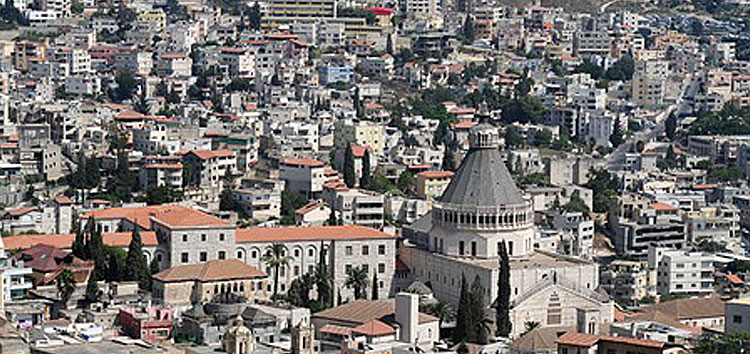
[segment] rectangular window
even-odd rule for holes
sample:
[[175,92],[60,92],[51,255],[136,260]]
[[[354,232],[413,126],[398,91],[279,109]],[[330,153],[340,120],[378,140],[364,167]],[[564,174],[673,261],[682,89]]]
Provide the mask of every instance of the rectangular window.
[[298,276],[300,272],[300,267],[297,265],[295,265],[294,268],[294,276]]
[[738,315],[734,315],[733,318],[733,323],[740,324],[742,323],[742,316]]
[[345,254],[348,256],[351,256],[353,253],[353,247],[351,246],[346,246],[345,250]]
[[345,272],[348,273],[351,271],[352,267],[352,265],[350,264],[346,264],[345,267]]
[[362,270],[363,268],[364,272],[369,274],[369,266],[367,264],[363,264],[365,265],[362,265]]
[[381,273],[385,273],[386,267],[384,263],[380,263],[378,266],[378,272]]
[[224,251],[219,251],[218,254],[218,259],[222,260],[226,258],[226,252]]
[[207,241],[207,237],[206,234],[201,234],[201,240],[202,242],[206,242]]
[[369,246],[367,245],[363,245],[362,248],[362,255],[369,255]]
[[225,239],[225,234],[221,233],[220,235],[219,233],[219,241],[224,241]]
[[200,252],[199,258],[201,262],[206,262],[207,260],[207,252]]
[[187,234],[183,234],[182,237],[182,241],[184,242],[188,242],[188,236]]
[[187,252],[183,252],[181,255],[181,262],[184,263],[188,263],[189,261],[189,254]]

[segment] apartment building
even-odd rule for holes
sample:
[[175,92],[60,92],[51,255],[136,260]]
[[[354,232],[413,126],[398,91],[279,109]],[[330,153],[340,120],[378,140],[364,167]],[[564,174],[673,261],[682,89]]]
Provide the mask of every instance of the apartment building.
[[735,299],[725,303],[725,333],[732,333],[739,332],[750,333],[750,298],[744,298]]
[[665,293],[690,295],[709,294],[714,292],[715,281],[714,276],[715,267],[718,261],[715,255],[710,253],[675,250],[651,246],[648,250],[648,267],[657,272],[657,281],[656,285],[657,291],[660,295]]
[[246,78],[251,79],[255,77],[255,57],[248,48],[238,47],[223,47],[219,49],[219,61],[229,75],[234,78]]
[[615,260],[600,271],[600,286],[611,296],[617,300],[629,302],[636,301],[649,297],[654,297],[657,295],[656,288],[656,270],[649,268],[647,261],[637,261]]
[[191,76],[192,71],[192,59],[185,54],[179,53],[165,53],[158,58],[157,65],[157,73],[161,76]]
[[178,190],[183,187],[183,164],[155,164],[147,164],[141,167],[138,174],[140,186],[144,190],[150,186],[166,186]]
[[447,187],[453,177],[454,173],[450,171],[424,171],[417,174],[416,179],[416,184],[417,196],[424,199],[439,199]]
[[346,224],[352,224],[370,227],[377,229],[382,228],[384,221],[384,212],[385,200],[382,194],[356,189],[346,189],[344,190],[337,190],[327,193],[324,199],[336,212]]
[[147,51],[142,51],[133,49],[129,50],[118,51],[114,60],[115,68],[120,71],[130,71],[136,75],[143,76],[149,75],[154,65],[153,60],[152,53]]
[[233,195],[234,200],[246,214],[253,219],[264,221],[273,218],[277,219],[281,217],[281,194],[284,189],[284,183],[277,180],[254,180],[243,180],[241,187],[234,190]]
[[237,162],[236,156],[234,152],[227,150],[218,150],[214,151],[200,150],[194,150],[187,153],[183,156],[183,163],[187,168],[190,178],[189,180],[185,181],[186,184],[199,186],[203,189],[210,189],[218,193],[223,186],[223,179],[229,174],[236,170]]
[[279,151],[284,158],[314,158],[319,151],[320,139],[319,124],[314,122],[298,121],[291,121],[283,124],[274,135],[278,137]]
[[632,81],[632,98],[635,103],[639,105],[650,106],[660,105],[664,104],[664,100],[667,82],[668,62],[663,60],[650,60],[648,61],[636,61],[635,66],[635,70]]
[[384,126],[369,121],[347,120],[337,120],[335,124],[334,141],[334,145],[338,147],[344,147],[349,143],[353,143],[362,146],[367,146],[371,148],[373,153],[371,157],[371,161],[375,161],[378,157],[382,155],[385,148],[385,130]]

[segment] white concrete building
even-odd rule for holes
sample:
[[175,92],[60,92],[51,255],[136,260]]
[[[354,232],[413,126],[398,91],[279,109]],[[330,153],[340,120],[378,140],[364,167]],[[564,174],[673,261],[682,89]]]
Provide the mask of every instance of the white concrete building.
[[714,292],[714,287],[715,283],[714,276],[715,266],[717,263],[717,259],[715,255],[709,253],[678,250],[672,250],[656,247],[650,247],[648,254],[648,263],[650,269],[655,269],[657,273],[657,292],[662,295],[666,293],[677,294],[709,294]]
[[744,333],[750,333],[750,298],[739,298],[741,299],[736,299],[726,302],[725,307],[725,325],[724,332],[728,334],[737,332]]

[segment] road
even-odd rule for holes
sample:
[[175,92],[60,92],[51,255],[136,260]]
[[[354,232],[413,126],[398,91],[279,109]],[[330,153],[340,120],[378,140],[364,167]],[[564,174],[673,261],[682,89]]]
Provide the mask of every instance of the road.
[[626,153],[634,150],[633,147],[636,142],[641,141],[647,142],[655,139],[665,130],[664,121],[673,111],[677,114],[692,112],[691,101],[685,98],[693,99],[699,87],[698,80],[698,76],[689,74],[686,79],[690,81],[684,87],[679,99],[665,110],[655,116],[653,127],[648,127],[632,135],[612,152],[605,157],[607,162],[607,167],[609,171],[621,171],[625,169]]

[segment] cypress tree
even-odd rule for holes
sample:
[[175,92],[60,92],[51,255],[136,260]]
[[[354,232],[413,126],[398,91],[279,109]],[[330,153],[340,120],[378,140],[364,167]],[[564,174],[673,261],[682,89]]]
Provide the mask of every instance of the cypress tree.
[[510,285],[510,270],[508,250],[504,241],[500,245],[500,266],[498,278],[498,296],[495,304],[496,308],[496,336],[509,337],[512,327],[509,311],[510,309],[510,296],[511,292]]
[[365,149],[362,164],[362,176],[360,182],[360,187],[365,188],[369,188],[371,184],[371,172],[370,153],[368,149]]
[[479,275],[476,276],[469,291],[469,312],[471,321],[467,323],[468,330],[467,341],[477,343],[482,343],[481,332],[483,331],[482,327],[485,313],[484,288],[481,284],[481,281]]
[[379,287],[377,275],[377,270],[373,272],[372,289],[371,300],[378,300],[379,298]]
[[142,252],[142,240],[138,229],[137,227],[133,230],[130,245],[129,243],[125,272],[127,280],[138,282],[141,289],[147,289],[150,279],[148,271],[148,266],[145,258]]
[[74,241],[72,245],[72,252],[74,256],[84,260],[87,259],[86,251],[86,247],[84,237],[84,231],[79,228],[75,233],[75,237]]
[[321,242],[319,252],[319,260],[316,272],[316,283],[318,295],[318,303],[325,308],[333,307],[333,291],[334,291],[332,279],[327,267],[323,242]]
[[345,153],[344,168],[343,175],[344,173],[344,181],[349,188],[355,187],[355,180],[356,178],[354,164],[354,158],[353,153],[351,148],[351,144],[347,144]]
[[95,270],[97,279],[104,279],[106,275],[106,264],[105,253],[101,230],[100,226],[94,226],[90,234],[86,244],[89,250],[90,260],[93,260],[95,263]]
[[456,326],[454,332],[454,342],[461,342],[467,339],[470,334],[470,328],[469,323],[472,323],[470,307],[471,298],[465,276],[462,274],[460,295],[458,308],[456,314]]
[[85,298],[87,302],[92,303],[98,301],[99,297],[99,289],[97,281],[97,276],[95,271],[90,275],[88,280],[86,289]]

